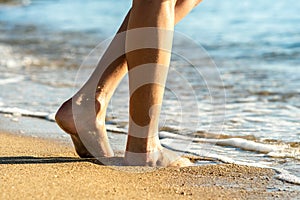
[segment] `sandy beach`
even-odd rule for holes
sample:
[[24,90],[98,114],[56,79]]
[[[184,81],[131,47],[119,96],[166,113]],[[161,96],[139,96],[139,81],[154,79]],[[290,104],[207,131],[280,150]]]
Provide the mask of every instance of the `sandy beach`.
[[[0,195],[0,200],[21,199],[296,199],[300,196],[300,100],[300,41],[299,16],[300,5],[291,0],[274,2],[270,0],[226,1],[211,0],[202,2],[190,12],[183,21],[177,24],[173,36],[170,64],[167,78],[161,70],[150,70],[136,78],[121,73],[126,71],[128,37],[110,45],[112,51],[104,53],[132,5],[132,1],[60,1],[0,0]],[[129,122],[133,117],[131,111],[144,112],[129,106],[131,99],[133,82],[145,83],[154,77],[166,81],[162,104],[157,104],[161,114],[158,125],[159,138],[162,145],[183,155],[189,156],[196,166],[183,168],[158,168],[122,166],[128,133],[132,133]],[[62,104],[79,90],[94,71],[93,77],[100,77],[97,83],[96,96],[100,103],[100,111],[105,110],[105,126],[108,138],[116,157],[96,159],[81,159],[76,155],[70,138],[55,122],[55,115]],[[94,133],[93,112],[87,108],[79,118],[77,106],[72,106],[73,117]],[[153,100],[161,92],[146,93],[136,99],[139,105],[147,104],[148,94]],[[81,90],[82,94],[76,103],[83,106],[91,99]],[[175,17],[181,16],[180,11],[184,1],[175,4]],[[151,107],[148,119],[157,114]],[[154,64],[163,57],[159,51]],[[143,63],[153,56],[150,50]],[[145,40],[156,39],[150,33]],[[118,60],[110,60],[117,53]],[[126,61],[119,55],[126,53]],[[140,60],[145,56],[137,56],[135,60]],[[108,98],[115,89],[112,99]],[[77,132],[81,132],[76,123]],[[119,87],[115,88],[120,78]],[[98,124],[104,125],[104,120]]]
[[1,185],[0,189],[1,199],[255,199],[292,199],[297,197],[297,192],[292,192],[284,190],[284,183],[274,177],[275,173],[273,170],[228,164],[212,165],[206,165],[194,167],[182,168],[169,168],[153,169],[149,173],[149,168],[137,167],[123,167],[105,166],[98,163],[93,160],[86,160],[78,158],[74,152],[71,144],[62,143],[57,141],[16,135],[5,133],[1,133],[0,157]]

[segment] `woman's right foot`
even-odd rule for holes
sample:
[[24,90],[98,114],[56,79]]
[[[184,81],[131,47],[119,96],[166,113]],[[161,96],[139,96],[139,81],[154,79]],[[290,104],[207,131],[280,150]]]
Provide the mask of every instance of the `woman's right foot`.
[[[83,158],[102,157],[110,157],[114,155],[109,143],[106,132],[105,123],[105,116],[97,117],[90,113],[86,113],[86,109],[83,104],[79,106],[78,105],[72,106],[72,102],[75,100],[70,99],[61,105],[55,116],[56,121],[60,128],[70,135],[74,145],[76,151],[79,156]],[[96,103],[97,110],[99,114],[101,109],[99,103]],[[73,109],[77,109],[76,112],[76,122],[75,124]],[[105,112],[101,112],[104,116]],[[96,118],[102,118],[100,120]]]

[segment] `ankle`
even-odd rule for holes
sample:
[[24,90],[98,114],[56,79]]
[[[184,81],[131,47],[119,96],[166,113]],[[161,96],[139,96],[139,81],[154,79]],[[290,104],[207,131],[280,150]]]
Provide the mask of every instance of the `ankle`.
[[56,123],[65,131],[70,134],[75,134],[76,131],[75,124],[73,117],[72,108],[72,100],[70,99],[68,100],[62,104],[56,113],[55,116]]
[[[55,115],[55,119],[58,125],[66,132],[70,134],[76,134],[76,130],[74,118],[74,109],[75,109],[79,108],[80,110],[82,117],[87,109],[83,109],[81,108],[85,107],[88,102],[82,99],[83,98],[79,95],[75,95],[75,96],[69,99],[62,104],[58,110]],[[97,100],[99,99],[95,99],[93,107],[90,109],[94,109],[95,115],[94,114],[95,119],[89,119],[88,121],[97,125],[104,125],[105,123],[105,117],[106,107],[101,105],[103,105],[103,103],[99,101]],[[86,116],[92,116],[92,115],[90,113]]]
[[127,152],[138,153],[149,153],[160,150],[162,147],[157,136],[149,138],[140,138],[129,135],[128,136],[126,150]]

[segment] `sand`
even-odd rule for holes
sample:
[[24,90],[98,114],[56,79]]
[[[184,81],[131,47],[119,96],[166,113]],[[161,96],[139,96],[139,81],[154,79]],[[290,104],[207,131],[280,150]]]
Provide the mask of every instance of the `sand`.
[[52,140],[29,137],[4,133],[0,133],[0,169],[1,173],[0,178],[0,199],[120,199],[277,199],[295,199],[299,193],[295,191],[287,191],[283,188],[287,184],[275,178],[276,173],[272,170],[228,164],[206,165],[194,167],[180,168],[160,168],[160,169],[137,167],[118,167],[101,165],[93,160],[89,160],[81,159],[75,154],[71,145]]

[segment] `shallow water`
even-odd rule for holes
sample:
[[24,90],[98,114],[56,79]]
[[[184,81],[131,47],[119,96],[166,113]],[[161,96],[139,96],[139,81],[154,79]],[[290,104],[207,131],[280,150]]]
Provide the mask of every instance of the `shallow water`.
[[[236,162],[253,163],[286,170],[300,178],[300,70],[300,30],[298,26],[300,19],[298,12],[300,4],[292,0],[276,2],[269,0],[223,1],[205,1],[177,26],[176,30],[181,33],[175,34],[174,51],[164,100],[161,119],[161,130],[169,134],[161,134],[163,143],[178,150],[178,140],[184,145],[179,149],[202,155],[213,155],[224,156]],[[53,119],[53,114],[62,102],[72,95],[88,75],[78,75],[83,80],[75,81],[80,65],[92,49],[103,40],[113,35],[130,5],[130,1],[117,1],[105,0],[99,1],[34,1],[25,5],[0,5],[0,111],[10,113],[44,117],[47,121]],[[117,90],[108,109],[109,129],[126,133],[128,113],[128,95],[127,78],[125,78]],[[214,65],[203,50],[200,56],[192,45],[196,43],[203,46],[219,70],[222,81],[214,81],[212,77],[203,76],[212,70]],[[214,105],[212,95],[216,102],[221,104]],[[93,69],[87,68],[87,74]],[[179,138],[175,136],[183,136],[189,138]],[[194,66],[186,60],[194,62]]]

